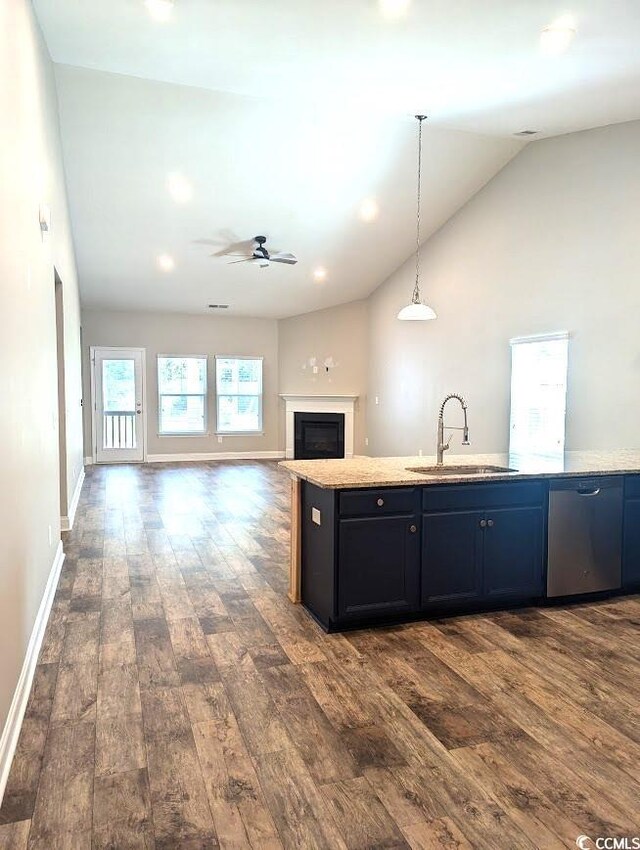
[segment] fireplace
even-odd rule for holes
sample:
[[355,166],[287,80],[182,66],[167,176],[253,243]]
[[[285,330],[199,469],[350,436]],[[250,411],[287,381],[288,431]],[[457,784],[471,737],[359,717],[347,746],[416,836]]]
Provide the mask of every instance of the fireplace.
[[281,397],[285,404],[285,455],[288,460],[298,456],[295,451],[295,413],[303,413],[309,415],[322,414],[342,414],[344,418],[344,431],[343,435],[344,447],[344,454],[339,455],[348,459],[354,456],[354,424],[355,406],[359,396],[353,395],[305,395],[283,394]]
[[345,413],[295,412],[294,417],[294,459],[345,458]]

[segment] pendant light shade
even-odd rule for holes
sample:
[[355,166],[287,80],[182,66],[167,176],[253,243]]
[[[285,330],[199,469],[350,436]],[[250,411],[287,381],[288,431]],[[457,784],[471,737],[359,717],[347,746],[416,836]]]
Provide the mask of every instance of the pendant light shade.
[[437,318],[436,312],[429,306],[422,302],[419,283],[420,279],[420,226],[421,204],[421,176],[422,154],[422,123],[425,119],[426,115],[415,115],[419,125],[418,151],[417,210],[416,235],[416,270],[415,285],[410,303],[399,311],[397,318],[404,321],[425,321]]
[[400,310],[397,316],[398,319],[402,320],[425,321],[437,318],[437,315],[433,309],[427,305],[421,302],[411,303]]

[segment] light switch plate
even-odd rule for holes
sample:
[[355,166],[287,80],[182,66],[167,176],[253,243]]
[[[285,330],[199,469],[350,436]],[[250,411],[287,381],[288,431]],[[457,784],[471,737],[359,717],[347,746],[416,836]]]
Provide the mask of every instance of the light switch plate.
[[311,514],[312,522],[319,526],[321,525],[321,511],[313,506]]

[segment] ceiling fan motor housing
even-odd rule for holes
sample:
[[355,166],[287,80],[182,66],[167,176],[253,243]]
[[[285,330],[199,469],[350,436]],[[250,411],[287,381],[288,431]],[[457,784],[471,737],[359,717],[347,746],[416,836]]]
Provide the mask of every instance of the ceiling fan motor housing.
[[267,250],[264,246],[267,240],[265,236],[259,235],[255,237],[255,241],[258,246],[254,251],[254,257],[259,258],[269,259],[269,254]]

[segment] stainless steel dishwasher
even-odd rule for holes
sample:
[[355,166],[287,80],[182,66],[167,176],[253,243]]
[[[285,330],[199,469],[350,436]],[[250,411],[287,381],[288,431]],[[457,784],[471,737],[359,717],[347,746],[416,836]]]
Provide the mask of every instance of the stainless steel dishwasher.
[[623,479],[619,476],[584,479],[555,479],[550,482],[549,505],[547,595],[553,597],[602,591],[619,588],[621,584],[621,565],[623,506]]

